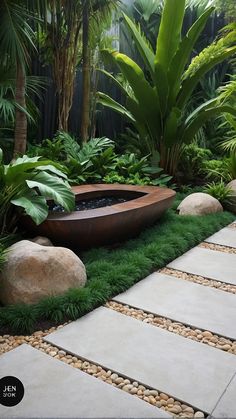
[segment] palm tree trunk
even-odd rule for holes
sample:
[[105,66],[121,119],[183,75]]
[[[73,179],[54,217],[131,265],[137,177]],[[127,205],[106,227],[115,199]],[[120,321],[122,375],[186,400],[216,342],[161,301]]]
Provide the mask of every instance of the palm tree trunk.
[[89,0],[84,0],[83,3],[83,47],[82,56],[83,60],[82,73],[83,77],[82,90],[82,108],[81,131],[81,137],[83,142],[87,142],[89,134],[88,133],[89,129],[90,111],[90,59],[89,36]]
[[[16,108],[15,121],[14,147],[13,159],[19,154],[25,154],[26,150],[27,140],[27,119],[26,114],[22,111]],[[22,107],[22,108],[26,108],[25,96],[26,84],[26,79],[25,70],[21,62],[17,62],[16,86],[15,99],[16,103]]]

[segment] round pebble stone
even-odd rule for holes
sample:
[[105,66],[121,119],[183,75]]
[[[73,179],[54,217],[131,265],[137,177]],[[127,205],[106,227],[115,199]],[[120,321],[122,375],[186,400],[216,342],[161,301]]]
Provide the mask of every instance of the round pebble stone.
[[50,351],[49,354],[50,356],[55,357],[57,354],[57,352],[55,351]]
[[148,389],[144,391],[144,394],[145,396],[149,396],[150,394],[150,389],[149,391]]
[[167,401],[168,406],[169,404],[173,404],[174,403],[174,399],[173,398],[169,398]]
[[132,385],[130,384],[125,384],[122,388],[122,390],[129,392],[132,388]]
[[168,409],[171,413],[180,414],[178,413],[182,412],[182,410],[180,406],[176,405]]
[[184,410],[185,413],[194,413],[194,409],[191,407],[187,406]]
[[149,394],[155,397],[159,395],[158,391],[156,390],[149,390]]
[[137,387],[132,387],[130,391],[131,394],[137,394],[138,392],[138,391]]
[[160,393],[160,398],[166,401],[169,399],[169,396],[164,393]]
[[124,384],[131,384],[130,380],[128,379],[126,379],[122,382],[124,382]]
[[194,415],[194,418],[204,418],[205,417],[203,412],[199,411],[196,411]]
[[119,377],[115,379],[115,383],[117,384],[121,384],[123,382],[123,378]]

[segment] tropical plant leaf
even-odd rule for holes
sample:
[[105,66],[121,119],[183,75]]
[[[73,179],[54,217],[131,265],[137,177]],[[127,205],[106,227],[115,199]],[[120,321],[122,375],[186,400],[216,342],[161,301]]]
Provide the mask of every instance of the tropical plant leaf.
[[27,184],[29,188],[37,188],[41,194],[43,196],[48,199],[53,199],[55,203],[59,204],[68,211],[73,211],[75,206],[75,197],[72,191],[65,183],[65,182],[45,172],[41,172],[34,176],[33,180],[26,180],[26,184]]
[[157,119],[160,114],[160,106],[156,90],[148,83],[142,70],[134,61],[125,55],[120,53],[113,53],[119,67],[126,78],[130,84],[133,91],[138,102],[146,124],[151,136],[155,138],[157,134],[160,129],[160,121]]
[[197,19],[191,27],[185,36],[180,43],[179,47],[171,62],[171,64],[168,73],[168,80],[170,88],[170,92],[169,105],[171,106],[174,102],[179,91],[181,84],[181,80],[183,72],[190,58],[193,49],[195,44],[205,27],[208,19],[214,9],[213,7],[210,7]]
[[98,92],[97,95],[98,99],[98,103],[103,104],[101,105],[106,106],[113,109],[114,110],[127,118],[131,122],[135,122],[135,120],[130,112],[123,106],[109,96],[101,92]]
[[155,65],[160,65],[164,69],[168,70],[170,64],[179,46],[180,41],[181,37],[181,33],[185,8],[185,0],[166,0],[164,6],[157,41]]
[[199,129],[208,119],[213,118],[218,115],[224,113],[229,113],[235,116],[236,116],[236,109],[228,105],[221,105],[216,107],[215,107],[204,110],[202,110],[197,114],[195,111],[195,117],[186,125],[182,131],[182,134],[181,139],[183,143],[186,143],[192,141],[195,135]]
[[135,44],[143,59],[147,67],[150,72],[152,78],[154,81],[155,68],[154,63],[155,55],[147,39],[146,38],[127,15],[123,14],[126,23],[129,30],[131,34],[135,40]]
[[33,191],[29,191],[22,196],[19,197],[11,200],[11,203],[24,209],[26,214],[30,216],[32,218],[36,225],[38,225],[42,223],[47,217],[48,213],[48,208],[45,197],[39,195],[32,190]]

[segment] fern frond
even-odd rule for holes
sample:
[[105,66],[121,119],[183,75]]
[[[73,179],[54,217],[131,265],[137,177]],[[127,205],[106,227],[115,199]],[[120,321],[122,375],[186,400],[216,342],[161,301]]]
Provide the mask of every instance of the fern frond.
[[61,140],[64,146],[64,150],[68,157],[76,159],[78,158],[78,155],[80,151],[80,147],[76,139],[69,134],[65,132],[61,131],[60,130],[57,134],[57,138]]

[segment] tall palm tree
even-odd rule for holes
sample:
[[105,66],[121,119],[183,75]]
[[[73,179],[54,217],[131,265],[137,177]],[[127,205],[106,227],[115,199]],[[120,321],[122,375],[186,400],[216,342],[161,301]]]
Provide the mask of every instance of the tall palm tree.
[[83,13],[82,17],[83,21],[82,64],[82,106],[81,129],[81,137],[83,142],[87,141],[89,137],[90,116],[91,86],[90,82],[91,76],[91,57],[97,45],[94,41],[99,32],[100,37],[104,28],[104,23],[106,27],[106,22],[109,22],[113,11],[121,1],[119,0],[82,0]]
[[[25,96],[26,90],[26,71],[30,61],[30,52],[36,49],[35,44],[35,34],[29,22],[36,17],[27,6],[28,5],[27,1],[21,0],[2,0],[0,6],[0,51],[2,59],[2,66],[5,68],[6,72],[8,68],[14,68],[16,81],[15,86],[15,98],[16,108],[15,112],[14,157],[19,153],[23,154],[26,150],[27,132],[27,117]],[[40,4],[37,0],[33,0],[30,6]]]

